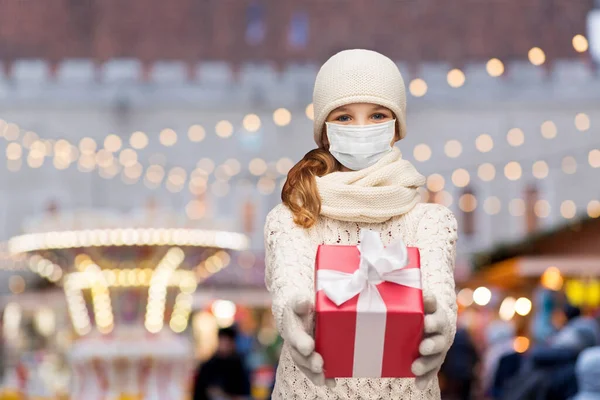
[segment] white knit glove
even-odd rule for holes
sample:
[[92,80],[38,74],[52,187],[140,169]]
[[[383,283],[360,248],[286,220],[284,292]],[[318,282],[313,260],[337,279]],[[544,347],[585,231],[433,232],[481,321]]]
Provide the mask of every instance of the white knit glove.
[[425,390],[429,384],[436,376],[443,363],[448,345],[447,340],[443,333],[444,326],[449,323],[446,315],[443,310],[438,308],[436,298],[432,296],[424,296],[424,310],[425,314],[424,321],[424,337],[419,346],[420,357],[412,363],[412,371],[416,378],[415,383],[417,388],[421,390]]
[[312,325],[310,321],[313,304],[312,300],[305,297],[296,297],[291,300],[283,311],[283,333],[284,339],[290,344],[291,357],[297,366],[314,385],[321,386],[325,385],[331,387],[335,387],[335,380],[331,379],[325,379],[323,371],[323,360],[321,356],[314,351],[315,345],[314,339],[308,332],[310,331],[308,327]]

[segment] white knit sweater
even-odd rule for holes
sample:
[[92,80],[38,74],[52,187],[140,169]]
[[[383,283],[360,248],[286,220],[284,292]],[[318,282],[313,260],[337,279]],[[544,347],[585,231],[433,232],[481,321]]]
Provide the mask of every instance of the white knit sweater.
[[[304,229],[296,225],[288,208],[280,204],[267,215],[265,230],[266,262],[266,285],[272,296],[272,309],[280,334],[282,330],[282,319],[283,309],[287,301],[296,294],[314,295],[314,263],[317,246],[323,244],[357,245],[361,228],[379,231],[385,245],[401,237],[408,246],[419,247],[421,254],[421,268],[425,292],[436,294],[438,305],[447,313],[450,324],[444,328],[444,334],[447,338],[448,348],[453,340],[456,329],[456,299],[453,273],[457,235],[456,219],[449,210],[440,205],[419,203],[409,213],[376,224],[344,222],[323,217],[311,229]],[[413,379],[338,379],[335,389],[314,386],[295,365],[292,360],[284,336],[284,343],[276,377],[276,383],[273,395],[274,400],[350,399],[373,400],[435,400],[440,398],[439,385],[436,378],[425,391],[416,390]]]

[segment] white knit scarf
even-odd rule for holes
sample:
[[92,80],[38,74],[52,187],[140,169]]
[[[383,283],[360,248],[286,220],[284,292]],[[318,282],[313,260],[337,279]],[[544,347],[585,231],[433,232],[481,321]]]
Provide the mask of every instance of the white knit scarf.
[[384,222],[395,216],[401,215],[408,212],[419,202],[420,198],[417,189],[425,183],[425,177],[418,173],[411,163],[403,159],[400,151],[395,146],[392,151],[372,166],[363,170],[347,172],[335,172],[316,179],[317,185],[322,202],[321,215],[343,221],[371,223],[379,223]]

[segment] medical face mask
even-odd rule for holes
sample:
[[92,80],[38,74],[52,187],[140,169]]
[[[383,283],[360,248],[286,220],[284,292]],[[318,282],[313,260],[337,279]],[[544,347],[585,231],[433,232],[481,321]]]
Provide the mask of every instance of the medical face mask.
[[329,150],[332,155],[344,166],[355,171],[363,169],[372,166],[393,149],[391,143],[394,137],[396,121],[392,120],[387,122],[369,125],[343,125],[332,123],[326,123],[328,140],[330,145]]

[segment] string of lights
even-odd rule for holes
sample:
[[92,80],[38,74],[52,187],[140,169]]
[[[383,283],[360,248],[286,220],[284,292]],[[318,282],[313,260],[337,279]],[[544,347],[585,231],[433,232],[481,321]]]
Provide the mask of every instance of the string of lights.
[[[29,150],[26,163],[32,168],[42,167],[46,156],[54,155],[53,165],[58,169],[65,169],[77,161],[79,171],[90,172],[97,168],[101,178],[112,179],[120,173],[125,184],[132,184],[142,181],[149,188],[159,188],[163,182],[167,190],[173,193],[182,192],[187,182],[190,193],[201,196],[208,189],[210,176],[215,177],[209,188],[216,197],[223,197],[230,193],[231,185],[234,181],[241,185],[253,184],[251,179],[256,179],[257,190],[264,195],[271,195],[277,186],[277,179],[281,179],[280,186],[285,182],[285,177],[294,162],[286,157],[269,162],[259,158],[251,160],[243,174],[240,162],[233,158],[217,166],[210,158],[201,159],[191,173],[181,166],[173,166],[166,170],[167,161],[165,157],[155,156],[145,170],[139,159],[138,153],[150,144],[147,134],[138,130],[129,136],[130,148],[124,148],[123,139],[113,134],[105,136],[101,149],[93,138],[85,137],[76,146],[63,139],[55,141],[41,139],[34,132],[25,132],[22,136],[22,145],[16,141],[22,134],[18,125],[0,121],[0,133],[10,142],[6,149],[7,165],[9,170],[18,171],[23,163],[25,149]],[[505,175],[510,180],[519,180],[523,172],[521,165],[525,159],[506,162],[486,163],[477,166],[477,174],[483,182],[495,179],[497,169],[503,166]],[[468,185],[475,166],[461,167],[452,172],[451,182],[459,189]],[[250,134],[258,132],[263,123],[259,115],[251,113],[242,118],[243,129]],[[221,120],[215,124],[215,135],[224,139],[231,137],[235,130],[231,121]],[[201,201],[192,199],[186,208],[187,217],[198,220],[204,216],[205,210]],[[273,122],[278,126],[286,126],[292,122],[292,113],[283,107],[273,111]],[[173,147],[178,141],[177,132],[169,127],[160,131],[159,140],[164,147]],[[505,71],[504,62],[494,57],[486,63],[486,71],[492,77],[500,77]],[[199,143],[207,137],[206,129],[201,125],[195,124],[189,127],[187,134],[189,141]],[[427,93],[427,83],[421,78],[415,78],[408,84],[412,96],[421,97]],[[448,85],[454,88],[464,86],[466,75],[459,69],[453,69],[447,75]],[[414,159],[420,162],[428,161],[433,156],[428,144],[417,144],[413,150]],[[461,141],[451,140],[445,144],[444,152],[448,158],[457,158],[463,153]],[[476,148],[483,153],[491,151],[494,146],[492,137],[483,133],[476,140]],[[507,140],[512,147],[522,146],[525,134],[518,128],[512,128],[507,135]],[[531,65],[540,66],[547,60],[542,49],[535,47],[527,53]],[[554,121],[544,121],[540,128],[542,136],[547,139],[552,139],[558,134]],[[578,113],[574,122],[577,129],[582,132],[590,130],[591,122],[588,114]],[[445,183],[441,178],[441,170],[429,177],[428,186],[435,192],[441,192]],[[539,177],[547,176],[550,170],[548,161],[538,160],[533,164],[534,176]],[[589,44],[583,35],[576,35],[573,39],[573,48],[581,53],[588,51]],[[588,156],[590,165],[596,169],[600,161],[600,150],[591,149]],[[563,159],[563,171],[577,170],[577,161],[568,156]],[[311,120],[314,116],[313,105],[309,104],[305,110],[305,116]]]

